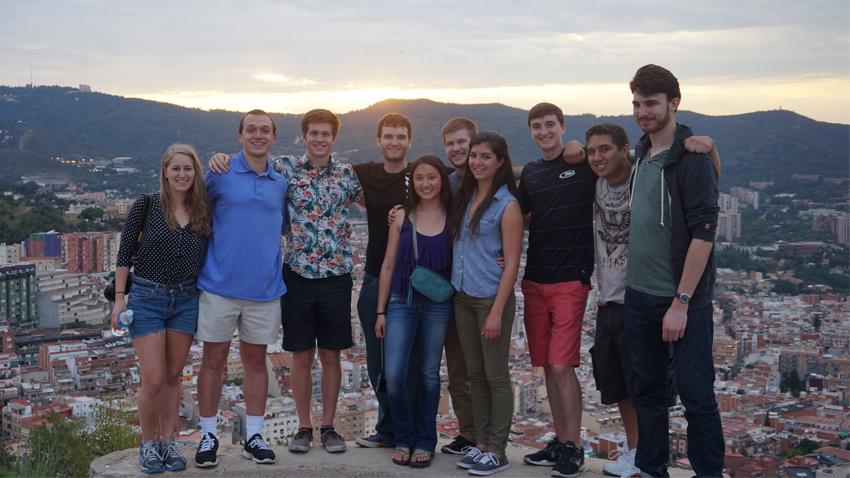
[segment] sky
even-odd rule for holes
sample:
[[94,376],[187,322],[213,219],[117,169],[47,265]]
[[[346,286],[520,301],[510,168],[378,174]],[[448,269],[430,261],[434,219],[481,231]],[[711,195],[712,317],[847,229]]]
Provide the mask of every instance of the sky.
[[618,115],[631,113],[628,83],[638,67],[651,62],[667,67],[680,79],[683,109],[714,116],[783,108],[823,121],[850,124],[850,3],[846,0],[715,0],[708,2],[599,0],[429,1],[185,0],[120,2],[100,0],[0,0],[0,85],[25,85],[32,79],[35,85],[91,86],[95,91],[201,108],[242,111],[257,108],[283,113],[302,113],[313,108],[327,108],[342,114],[388,98],[424,98],[453,103],[500,103],[526,109],[543,100],[559,104],[566,114]]

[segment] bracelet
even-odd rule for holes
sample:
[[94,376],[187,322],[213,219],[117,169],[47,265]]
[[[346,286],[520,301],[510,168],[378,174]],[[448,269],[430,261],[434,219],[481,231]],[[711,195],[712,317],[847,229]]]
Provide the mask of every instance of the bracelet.
[[117,294],[121,294],[123,295],[126,293],[123,291],[115,291],[116,296]]
[[378,312],[375,314],[379,316],[382,315],[386,315],[386,313],[384,312]]

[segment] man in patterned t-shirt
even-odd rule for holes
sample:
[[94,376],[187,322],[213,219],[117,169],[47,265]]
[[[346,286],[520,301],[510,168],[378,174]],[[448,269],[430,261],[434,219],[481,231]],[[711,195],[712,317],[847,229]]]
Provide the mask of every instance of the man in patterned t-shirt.
[[342,379],[340,351],[352,347],[351,303],[353,259],[350,243],[351,226],[348,220],[348,206],[360,198],[363,190],[350,164],[337,162],[330,155],[339,131],[339,118],[330,111],[320,109],[307,112],[301,120],[302,137],[307,148],[306,154],[300,158],[282,157],[275,159],[274,165],[288,180],[287,210],[289,219],[287,231],[283,275],[289,293],[282,299],[283,346],[285,350],[293,352],[292,389],[299,421],[299,430],[288,445],[291,452],[308,452],[314,437],[311,419],[312,369],[317,347],[322,368],[321,391],[322,414],[320,430],[320,443],[330,453],[346,452],[345,440],[334,429],[334,417]]

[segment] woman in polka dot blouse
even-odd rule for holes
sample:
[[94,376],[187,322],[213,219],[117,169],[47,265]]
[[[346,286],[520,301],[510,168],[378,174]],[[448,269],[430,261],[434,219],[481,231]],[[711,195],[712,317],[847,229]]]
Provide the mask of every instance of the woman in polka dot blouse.
[[[140,467],[144,473],[185,469],[186,463],[174,441],[179,397],[179,378],[197,327],[198,311],[198,293],[195,282],[205,257],[211,228],[206,190],[198,155],[192,147],[175,143],[166,150],[161,167],[159,192],[148,196],[149,206],[146,222],[142,223],[146,199],[143,195],[131,206],[123,231],[117,259],[115,302],[112,313],[112,327],[117,328],[118,315],[128,309],[133,310],[133,320],[129,328],[142,376],[138,407],[142,432],[142,443],[140,449]],[[123,290],[131,266],[133,270],[131,291]],[[137,243],[137,233],[143,231],[141,242]]]

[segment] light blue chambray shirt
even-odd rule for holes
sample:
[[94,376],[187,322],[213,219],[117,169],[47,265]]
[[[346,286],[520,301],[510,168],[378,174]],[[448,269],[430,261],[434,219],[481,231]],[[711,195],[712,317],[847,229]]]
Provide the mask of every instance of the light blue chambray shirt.
[[469,204],[467,206],[459,236],[454,240],[451,284],[456,290],[477,298],[488,298],[496,295],[504,269],[497,264],[497,259],[504,254],[501,229],[501,219],[505,209],[509,203],[517,200],[504,184],[496,193],[492,202],[481,217],[478,232],[472,235],[469,217]]

